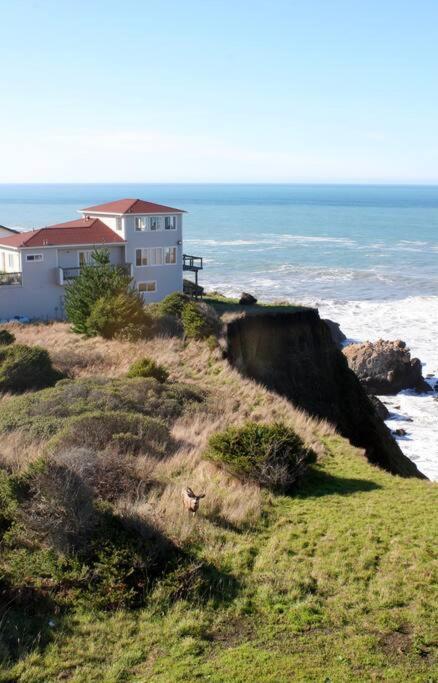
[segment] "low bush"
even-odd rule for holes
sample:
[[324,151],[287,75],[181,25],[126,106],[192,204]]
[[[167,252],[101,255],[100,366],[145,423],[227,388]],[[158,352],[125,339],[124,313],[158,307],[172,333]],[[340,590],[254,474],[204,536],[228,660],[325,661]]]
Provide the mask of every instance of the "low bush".
[[167,370],[150,358],[145,357],[134,362],[130,367],[127,374],[127,378],[138,378],[136,377],[146,378],[151,377],[162,383],[167,381],[169,374]]
[[205,394],[192,385],[159,383],[156,379],[151,378],[113,379],[101,377],[59,381],[55,387],[44,389],[36,393],[12,398],[3,403],[0,413],[0,434],[20,430],[36,440],[48,439],[62,429],[65,418],[102,411],[119,411],[165,419],[167,422],[171,422],[194,405],[203,402]]
[[189,339],[205,339],[218,334],[219,326],[219,320],[213,308],[202,302],[198,302],[190,301],[183,306],[182,313],[182,321],[185,337]]
[[0,392],[20,392],[33,389],[37,389],[52,386],[63,376],[60,372],[54,369],[48,352],[44,349],[37,346],[32,347],[16,344],[18,345],[7,346],[0,349]]
[[0,332],[0,346],[5,346],[13,344],[15,341],[15,336],[7,330],[5,329],[1,329]]
[[282,423],[264,424],[250,422],[242,427],[232,427],[225,431],[215,434],[210,438],[206,457],[228,470],[232,474],[244,480],[256,482],[273,490],[288,491],[304,473],[309,463],[314,462],[315,456],[312,451],[306,448],[302,440],[293,430]]
[[160,314],[165,316],[166,315],[174,316],[181,319],[184,306],[190,301],[190,297],[185,294],[178,292],[174,292],[163,299],[158,305],[158,309]]
[[100,297],[92,306],[86,322],[86,331],[89,336],[101,336],[106,339],[118,338],[119,339],[133,341],[150,336],[152,322],[150,317],[146,312],[142,298],[137,292],[131,290],[112,296]]
[[169,431],[163,421],[152,417],[119,411],[99,412],[87,413],[66,419],[62,428],[47,444],[47,451],[53,453],[62,449],[76,447],[83,447],[99,450],[112,449],[119,453],[128,453],[135,454],[141,452],[159,453],[170,438]]

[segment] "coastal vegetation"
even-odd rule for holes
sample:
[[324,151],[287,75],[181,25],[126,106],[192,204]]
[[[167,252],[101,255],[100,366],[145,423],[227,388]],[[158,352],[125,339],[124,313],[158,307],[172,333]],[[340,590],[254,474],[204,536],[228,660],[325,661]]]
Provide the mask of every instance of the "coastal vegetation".
[[[1,681],[181,681],[194,679],[216,681],[430,681],[436,677],[434,545],[438,488],[429,481],[395,476],[374,466],[326,421],[314,419],[259,383],[241,376],[222,356],[220,349],[204,340],[178,336],[155,336],[133,341],[74,334],[66,323],[9,327],[20,345],[44,348],[57,372],[67,377],[51,387],[17,396],[3,394],[0,405],[0,634]],[[283,487],[259,478],[265,463],[280,462],[296,476]],[[186,486],[205,493],[195,517],[184,511],[180,492]],[[152,367],[165,370],[159,378],[140,372]]]

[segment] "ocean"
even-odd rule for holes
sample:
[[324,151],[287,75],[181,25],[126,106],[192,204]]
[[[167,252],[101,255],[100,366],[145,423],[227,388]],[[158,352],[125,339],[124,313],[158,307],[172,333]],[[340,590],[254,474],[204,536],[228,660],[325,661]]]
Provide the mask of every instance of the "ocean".
[[[79,208],[123,197],[139,197],[187,210],[184,245],[186,253],[204,257],[205,268],[200,284],[228,295],[249,291],[263,301],[285,300],[317,306],[322,316],[338,321],[348,338],[353,340],[404,339],[414,355],[420,358],[432,384],[438,381],[438,346],[435,335],[438,318],[438,186],[336,185],[298,185],[107,184],[103,185],[0,185],[0,224],[25,230],[71,219]],[[386,400],[391,411],[390,428],[403,427],[408,435],[399,439],[401,448],[427,476],[438,480],[438,394],[417,396],[408,391]]]

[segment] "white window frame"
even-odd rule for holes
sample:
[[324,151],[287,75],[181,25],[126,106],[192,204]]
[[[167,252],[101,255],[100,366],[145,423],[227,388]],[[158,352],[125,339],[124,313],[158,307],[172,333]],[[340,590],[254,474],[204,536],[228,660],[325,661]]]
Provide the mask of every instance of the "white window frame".
[[[164,219],[164,229],[167,230],[176,230],[177,228],[177,218],[176,214],[171,216],[165,216]],[[168,228],[166,225],[167,220],[168,221],[172,224]]]
[[[163,229],[163,218],[164,217],[156,215],[158,216],[150,216],[149,219],[149,231],[154,232],[162,231]],[[155,222],[156,226],[155,228],[152,228],[153,222]]]
[[122,232],[122,218],[119,216],[115,218],[116,224],[116,230],[120,232],[121,230]]
[[[91,257],[93,253],[93,250],[79,250],[77,259],[78,261],[78,267],[82,267],[84,265],[89,265],[93,262]],[[85,254],[85,261],[82,265],[81,263],[80,255]]]
[[[164,247],[164,264],[167,265],[176,265],[177,263],[177,248],[174,246],[167,246],[169,247]],[[174,260],[168,260],[168,253],[169,255],[172,251],[174,255]]]
[[[153,281],[152,280],[148,281],[139,281],[137,284],[137,288],[140,293],[145,294],[153,294],[157,292],[157,281]],[[142,290],[140,287],[142,286],[140,285],[150,286],[148,285],[152,285],[155,287],[152,289],[146,289]]]
[[[135,261],[136,267],[155,267],[164,265],[164,251],[163,247],[151,247],[147,248],[136,248]],[[141,262],[139,265],[137,261],[138,252],[141,252],[141,256],[140,258]],[[159,258],[157,263],[157,255],[160,254]],[[146,259],[146,263],[142,263],[144,259]]]
[[135,219],[135,231],[138,232],[143,232],[147,230],[148,226],[148,220],[146,217],[140,216],[136,216]]
[[14,260],[15,262],[14,256],[16,255],[9,253],[6,252],[6,253],[8,257],[8,268],[13,268],[15,265]]
[[43,262],[44,258],[43,254],[41,253],[35,253],[31,254],[26,254],[26,262],[30,262],[34,263],[39,262]]

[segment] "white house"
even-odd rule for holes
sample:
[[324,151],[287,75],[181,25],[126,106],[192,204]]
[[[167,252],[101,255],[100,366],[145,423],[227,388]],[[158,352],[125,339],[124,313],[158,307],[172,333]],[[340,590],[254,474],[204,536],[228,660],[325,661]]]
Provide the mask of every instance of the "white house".
[[182,247],[182,221],[185,211],[137,199],[124,199],[80,210],[82,217],[72,221],[17,234],[0,234],[0,320],[22,316],[39,319],[62,319],[64,315],[64,299],[65,285],[78,275],[84,263],[93,265],[91,254],[95,248],[105,248],[109,252],[111,264],[115,267],[123,267],[133,277],[133,285],[141,292],[145,302],[156,302],[173,292],[183,290],[183,269],[197,273],[202,267],[202,260],[184,255]]

